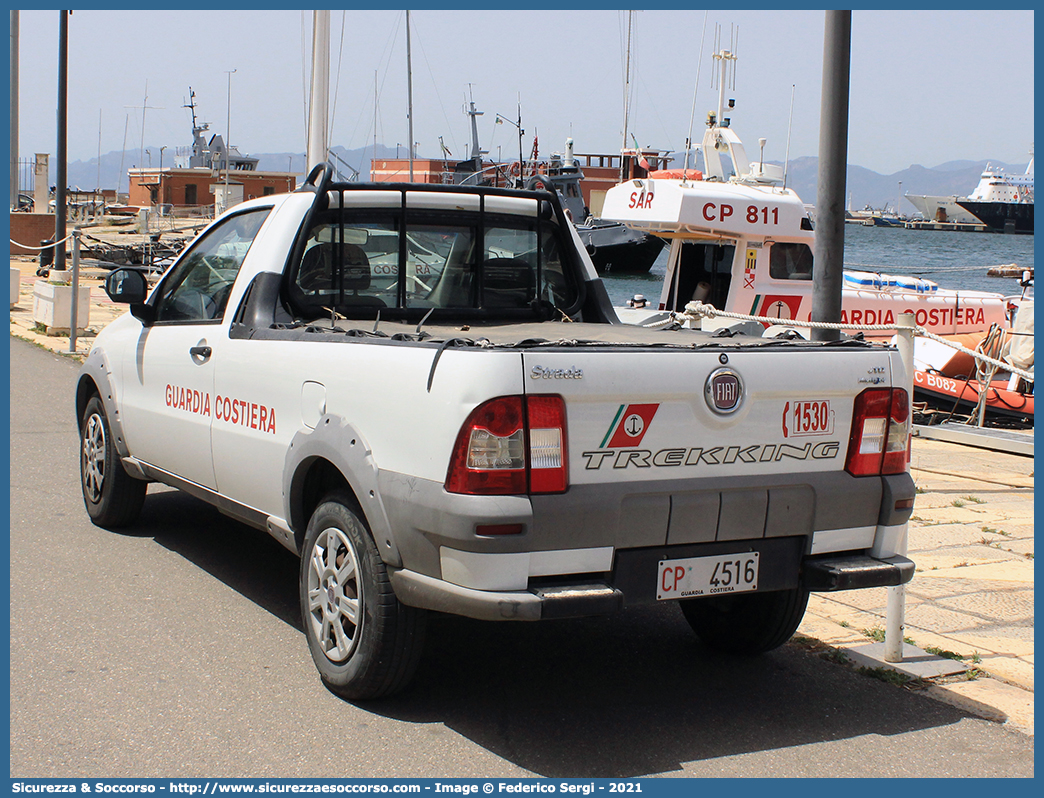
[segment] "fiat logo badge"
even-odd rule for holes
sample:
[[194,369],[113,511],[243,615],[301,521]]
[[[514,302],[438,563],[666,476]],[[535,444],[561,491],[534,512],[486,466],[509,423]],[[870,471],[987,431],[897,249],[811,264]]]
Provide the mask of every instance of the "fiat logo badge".
[[727,415],[736,411],[740,406],[743,396],[743,384],[738,374],[730,368],[718,368],[709,375],[705,384],[705,399],[711,410],[718,414]]

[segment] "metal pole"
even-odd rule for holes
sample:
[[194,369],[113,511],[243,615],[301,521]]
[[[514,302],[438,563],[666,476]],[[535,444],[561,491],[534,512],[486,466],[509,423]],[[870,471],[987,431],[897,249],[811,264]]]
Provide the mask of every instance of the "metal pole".
[[409,174],[410,183],[414,181],[414,148],[415,144],[414,139],[413,114],[412,74],[410,28],[410,11],[406,10],[406,49],[407,57],[408,99]]
[[18,208],[19,184],[18,153],[19,143],[18,139],[19,127],[19,25],[19,10],[10,10],[10,209],[14,210]]
[[519,173],[516,179],[516,187],[522,188],[523,184],[523,165],[524,161],[523,146],[523,141],[524,131],[521,125],[522,123],[520,101],[520,95],[519,93],[518,106],[518,121],[516,126],[518,130],[519,148]]
[[81,231],[79,227],[74,227],[72,234],[73,238],[72,257],[72,278],[71,283],[72,295],[70,315],[69,353],[76,353],[78,318],[78,274],[80,251]]
[[[884,661],[894,663],[903,661],[903,641],[905,626],[905,585],[888,587],[886,610],[886,622],[884,648]],[[902,384],[898,384],[898,380],[893,384],[906,390],[908,397],[912,398],[914,369],[913,362],[915,327],[915,317],[911,312],[900,313],[896,323],[897,337],[897,348],[903,365]],[[897,548],[896,554],[906,556],[908,549],[908,536],[905,530]]]
[[[884,649],[884,661],[891,663],[903,662],[903,654],[905,623],[905,585],[887,587],[886,622]],[[904,531],[896,553],[905,556],[908,548],[906,531]]]
[[374,153],[370,171],[370,181],[374,181],[373,174],[375,170],[375,163],[377,158],[378,118],[378,102],[379,96],[378,73],[379,72],[375,71],[375,90],[374,111],[375,115],[374,120]]
[[[821,128],[819,150],[819,177],[816,206],[816,229],[811,320],[840,323],[844,256],[844,202],[846,178],[851,40],[851,11],[827,10],[825,15],[824,55],[821,106]],[[820,341],[840,339],[840,330],[812,329],[812,339]]]
[[54,268],[57,272],[65,269],[66,207],[67,159],[67,83],[68,61],[68,11],[63,9],[60,13],[58,81],[57,136],[56,220],[55,237],[57,244],[55,248]]
[[329,10],[314,10],[313,15],[312,66],[305,174],[315,166],[329,160],[328,149],[329,58],[330,33],[329,26]]
[[229,206],[229,174],[230,160],[229,156],[230,140],[230,97],[231,77],[237,70],[225,71],[228,76],[228,86],[226,110],[227,111],[226,126],[225,157],[225,181],[224,196],[222,206],[222,212],[226,211]]
[[633,11],[628,11],[628,25],[624,93],[624,112],[623,141],[621,149],[621,161],[619,181],[622,182],[627,179],[625,167],[623,151],[627,149],[627,143],[629,116],[630,82],[631,40],[632,33]]

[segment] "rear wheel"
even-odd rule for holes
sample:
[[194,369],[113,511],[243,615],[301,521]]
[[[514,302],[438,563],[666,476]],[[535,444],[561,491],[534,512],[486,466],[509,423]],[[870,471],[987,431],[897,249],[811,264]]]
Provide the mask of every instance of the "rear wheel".
[[809,592],[801,587],[792,590],[745,593],[680,601],[683,613],[690,626],[699,638],[710,646],[733,653],[746,654],[758,654],[777,648],[790,639],[800,623],[806,608]]
[[81,487],[85,506],[92,520],[96,525],[107,528],[124,526],[134,521],[140,513],[147,490],[147,483],[129,476],[124,469],[114,443],[103,404],[98,396],[94,395],[87,403],[81,423],[80,458]]
[[356,504],[349,496],[334,494],[323,500],[314,511],[308,525],[303,545],[299,587],[304,627],[312,657],[327,689],[345,698],[356,700],[385,697],[406,687],[415,672],[423,646],[427,612],[401,604],[393,592],[386,569]]

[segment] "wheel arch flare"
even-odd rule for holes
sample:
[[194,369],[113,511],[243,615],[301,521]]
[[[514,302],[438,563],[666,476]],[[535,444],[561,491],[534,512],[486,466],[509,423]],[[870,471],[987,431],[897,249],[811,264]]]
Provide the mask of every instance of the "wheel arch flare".
[[378,471],[370,446],[354,426],[339,416],[327,414],[320,418],[314,429],[301,430],[293,438],[287,453],[283,475],[283,494],[286,515],[299,552],[311,513],[329,490],[340,487],[350,491],[358,504],[384,563],[401,568],[401,556],[378,490]]

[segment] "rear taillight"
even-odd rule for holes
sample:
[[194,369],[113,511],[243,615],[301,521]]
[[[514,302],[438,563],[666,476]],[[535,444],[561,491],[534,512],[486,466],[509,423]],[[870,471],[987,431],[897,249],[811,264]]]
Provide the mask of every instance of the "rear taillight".
[[564,399],[556,395],[527,396],[526,400],[529,440],[530,493],[563,493],[567,487],[565,420]]
[[482,404],[470,414],[459,432],[451,458],[445,486],[447,491],[453,493],[491,495],[553,493],[563,492],[568,488],[564,400],[558,395],[500,397]]
[[855,476],[881,475],[901,473],[907,471],[907,458],[910,427],[909,400],[907,392],[902,388],[867,389],[856,396],[845,470]]
[[911,432],[909,399],[906,391],[902,389],[892,389],[891,404],[888,433],[881,474],[895,474],[907,471],[910,433]]

